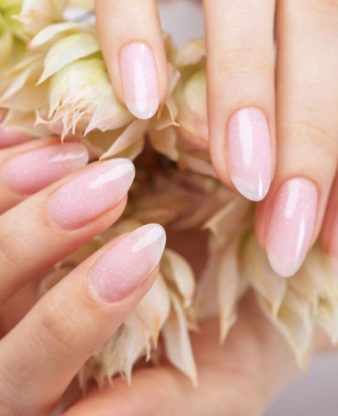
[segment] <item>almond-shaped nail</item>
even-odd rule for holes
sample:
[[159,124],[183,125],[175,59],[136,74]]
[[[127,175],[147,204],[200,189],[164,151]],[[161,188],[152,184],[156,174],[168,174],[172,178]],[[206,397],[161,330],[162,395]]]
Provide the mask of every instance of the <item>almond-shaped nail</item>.
[[136,117],[142,119],[149,119],[155,114],[158,108],[159,104],[158,75],[154,55],[152,49],[144,43],[138,42],[133,42],[124,46],[120,52],[119,61],[120,74],[125,102],[130,112]]
[[128,296],[139,286],[144,282],[155,269],[162,257],[166,241],[166,235],[162,226],[155,224],[150,224],[142,227],[118,240],[96,263],[91,270],[89,281],[97,294],[106,301],[111,302],[116,302]]
[[66,143],[62,145],[58,144],[34,149],[16,155],[7,161],[4,165],[2,172],[2,177],[8,188],[17,193],[23,195],[29,195],[41,190],[47,186],[70,173],[79,169],[87,164],[89,157],[88,152],[85,146],[79,143]]
[[271,218],[267,235],[267,252],[270,263],[274,270],[280,275],[285,277],[289,277],[296,273],[304,261],[312,240],[315,226],[318,201],[318,190],[314,183],[306,179],[300,178],[294,178],[284,183],[280,188],[273,202],[272,209]]
[[272,178],[272,149],[268,123],[264,114],[261,110],[254,108],[243,108],[233,115],[229,122],[227,132],[227,156],[230,176],[234,186],[243,196],[252,201],[259,201],[263,199],[268,192]]
[[17,145],[28,141],[32,139],[33,138],[24,133],[16,131],[13,130],[2,126],[0,126],[0,148],[5,148]]
[[116,159],[98,163],[57,189],[48,199],[47,209],[50,219],[65,229],[75,229],[83,226],[97,218],[115,206],[126,196],[135,176],[135,172],[134,165],[128,159]]

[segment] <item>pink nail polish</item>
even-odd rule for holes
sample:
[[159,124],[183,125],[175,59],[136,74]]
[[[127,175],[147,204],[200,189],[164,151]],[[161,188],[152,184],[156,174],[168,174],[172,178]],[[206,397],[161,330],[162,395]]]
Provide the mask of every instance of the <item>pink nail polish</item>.
[[233,116],[229,122],[227,136],[227,151],[230,177],[237,190],[244,196],[250,200],[257,201],[264,199],[270,187],[272,176],[271,142],[268,123],[263,112],[254,108],[246,108],[239,111]]
[[289,277],[296,273],[302,264],[310,246],[314,231],[318,201],[318,192],[316,186],[311,181],[300,178],[296,178],[288,181],[281,186],[275,198],[272,208],[272,212],[270,224],[267,236],[267,250],[270,263],[274,270],[280,275],[285,277]]
[[97,164],[62,186],[53,193],[49,198],[47,207],[49,216],[51,219],[65,229],[74,229],[79,228],[102,215],[107,211],[115,206],[126,196],[135,176],[135,172],[134,165],[128,159],[115,159]]
[[156,65],[154,55],[150,47],[143,43],[139,42],[135,42],[127,44],[123,47],[120,53],[120,73],[124,96],[126,104],[130,112],[136,117],[142,119],[149,119],[156,113],[159,103],[158,78]]
[[61,178],[74,171],[79,169],[87,164],[89,156],[86,147],[79,143],[66,143],[62,145],[58,144],[34,149],[17,155],[8,160],[4,166],[2,172],[3,180],[12,191],[22,195],[30,195],[42,189]]
[[31,137],[26,134],[9,129],[2,126],[0,126],[0,148],[5,148],[17,145],[28,141],[32,139]]
[[166,240],[166,235],[162,226],[155,224],[150,224],[142,227],[122,238],[107,251],[97,262],[92,269],[90,275],[90,281],[94,289],[100,297],[109,302],[116,302],[130,295],[137,287],[143,283],[159,263],[164,251]]

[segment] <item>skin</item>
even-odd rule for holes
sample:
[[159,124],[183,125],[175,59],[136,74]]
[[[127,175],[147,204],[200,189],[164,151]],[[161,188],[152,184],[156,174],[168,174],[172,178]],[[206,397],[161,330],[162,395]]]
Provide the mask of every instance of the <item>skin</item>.
[[[330,193],[337,169],[338,143],[338,120],[336,111],[338,99],[338,6],[336,0],[263,0],[255,1],[204,0],[204,6],[207,59],[209,142],[211,158],[218,175],[228,187],[235,188],[229,173],[228,150],[224,143],[231,117],[241,109],[251,107],[258,109],[265,115],[270,130],[272,179],[267,197],[258,205],[256,224],[257,237],[262,247],[268,250],[268,236],[273,227],[272,213],[277,192],[286,181],[293,178],[303,178],[314,184],[318,194],[315,209],[315,219],[305,246],[305,252],[309,249],[320,233]],[[118,96],[122,102],[126,102],[121,79],[121,69],[119,62],[123,48],[130,43],[141,42],[149,46],[153,52],[157,70],[160,101],[165,99],[168,84],[165,54],[156,2],[149,0],[96,0],[97,31],[110,76]],[[277,41],[277,67],[275,59]]]
[[[101,390],[93,389],[87,397],[64,413],[64,416],[102,416],[106,415],[151,416],[159,415],[168,416],[174,414],[180,416],[188,415],[201,416],[242,416],[247,415],[260,416],[272,399],[292,378],[297,372],[291,353],[282,338],[262,315],[257,306],[253,297],[249,296],[244,300],[240,309],[238,322],[232,330],[225,344],[220,346],[218,339],[219,331],[217,320],[212,320],[204,323],[199,334],[193,336],[193,345],[199,371],[199,383],[196,388],[183,376],[170,366],[136,371],[132,380],[132,385],[128,386],[123,379],[116,379],[113,387],[107,386]],[[152,400],[143,400],[151,395]],[[317,346],[321,348],[323,343]]]
[[[130,387],[123,378],[115,378],[113,386],[107,386],[102,389],[94,387],[83,400],[70,407],[62,416],[104,416],[108,415],[149,416],[170,416],[174,414],[178,416],[192,415],[197,416],[260,416],[273,399],[293,378],[299,371],[291,351],[281,335],[261,312],[252,293],[248,293],[240,304],[237,321],[223,344],[219,343],[219,323],[217,319],[211,319],[202,323],[198,332],[192,335],[192,343],[198,370],[198,386],[194,387],[187,378],[171,366],[165,363],[161,367],[137,369],[134,373]],[[168,244],[177,248],[187,257],[197,273],[202,267],[201,259],[205,258],[204,238],[197,232],[168,235]],[[314,354],[321,354],[332,349],[331,343],[323,333],[317,332],[313,348]]]
[[[91,354],[95,351],[114,333],[150,287],[154,279],[157,264],[134,286],[119,294],[118,298],[108,299],[93,285],[92,272],[105,253],[113,253],[117,241],[112,241],[83,262],[44,296],[39,299],[38,292],[39,279],[53,265],[109,227],[121,216],[126,203],[126,196],[102,214],[75,230],[62,228],[48,217],[46,208],[50,196],[58,189],[76,177],[96,168],[94,163],[78,172],[71,174],[31,196],[13,195],[1,175],[2,211],[0,218],[0,268],[1,272],[0,293],[0,329],[2,336],[0,344],[0,415],[48,415],[70,384],[75,375]],[[37,142],[31,142],[0,151],[1,170],[8,159],[39,146],[47,146],[57,140],[48,138]],[[128,268],[138,267],[128,256]],[[115,292],[119,293],[119,288],[115,285]]]
[[[72,379],[85,360],[109,337],[133,309],[152,283],[153,273],[120,301],[108,304],[92,292],[86,277],[98,258],[113,247],[116,242],[111,242],[90,257],[42,298],[38,300],[38,278],[53,263],[62,259],[76,247],[81,245],[116,221],[124,209],[125,199],[100,217],[75,232],[57,229],[44,220],[46,199],[55,189],[87,170],[92,169],[91,165],[52,184],[34,195],[14,199],[0,176],[0,187],[3,192],[3,211],[0,217],[0,238],[1,244],[0,269],[9,272],[0,284],[2,307],[0,313],[0,327],[3,337],[0,343],[0,414],[47,415],[69,388]],[[196,388],[174,368],[166,364],[159,367],[136,370],[131,387],[122,379],[115,379],[113,390],[108,386],[101,390],[93,388],[85,398],[78,399],[66,412],[66,416],[115,414],[138,415],[225,415],[259,415],[274,396],[293,377],[297,370],[289,349],[280,335],[261,313],[252,295],[248,294],[240,306],[238,319],[224,345],[219,343],[219,327],[216,319],[203,323],[199,333],[191,335],[199,373],[199,384]],[[205,254],[205,235],[194,232],[168,235],[169,245],[183,253],[192,263],[197,273],[202,267]],[[49,138],[0,151],[1,168],[8,156],[13,157],[37,146],[49,146],[55,139]],[[317,353],[328,347],[328,340],[319,333],[314,349]],[[143,400],[151,392],[152,400]],[[53,242],[53,250],[45,248]],[[27,237],[30,244],[23,244]]]
[[[240,108],[254,106],[262,110],[268,119],[272,143],[272,161],[275,174],[269,193],[257,210],[257,237],[265,247],[273,197],[279,187],[288,177],[301,176],[314,182],[320,194],[313,241],[322,230],[325,249],[334,253],[333,224],[337,223],[337,179],[332,187],[336,172],[338,151],[336,105],[338,98],[338,57],[338,6],[336,0],[290,0],[274,2],[263,0],[258,3],[216,0],[204,2],[207,40],[208,68],[208,103],[211,157],[218,174],[227,186],[233,187],[224,150],[224,132],[231,116]],[[87,273],[95,259],[91,257],[35,306],[37,279],[46,269],[113,223],[123,211],[125,201],[76,233],[61,234],[43,221],[34,222],[39,218],[48,195],[68,177],[29,198],[11,194],[0,177],[1,202],[0,239],[2,270],[9,270],[8,278],[1,283],[1,330],[5,336],[0,343],[0,413],[6,415],[20,414],[45,415],[56,404],[70,383],[77,370],[91,353],[117,328],[151,284],[152,277],[112,309],[93,296],[80,277]],[[249,296],[242,304],[237,322],[223,347],[218,344],[218,327],[215,321],[206,322],[192,339],[200,373],[199,387],[195,390],[186,379],[169,366],[141,370],[135,374],[132,387],[128,388],[123,380],[117,380],[113,391],[108,387],[101,391],[93,390],[88,397],[67,410],[66,415],[104,415],[108,413],[135,415],[168,414],[225,415],[259,415],[271,399],[296,372],[291,355],[283,340],[261,314],[253,298]],[[160,100],[164,100],[167,89],[166,64],[160,24],[154,0],[97,0],[98,33],[112,81],[120,99],[124,101],[118,64],[120,49],[134,40],[145,42],[153,50],[157,69]],[[0,167],[10,157],[31,147],[47,145],[47,142],[28,143],[0,151]],[[108,334],[103,324],[94,338],[90,322],[111,322],[115,322]],[[275,75],[273,29],[277,34],[278,48],[277,71]],[[317,352],[326,347],[326,340],[318,336]],[[144,397],[150,390],[153,401],[145,401]],[[54,250],[48,250],[46,242],[53,243]],[[70,292],[73,303],[64,302]],[[57,372],[58,376],[52,384],[48,382]],[[75,317],[70,323],[64,318],[71,315]],[[275,11],[277,26],[272,25]],[[244,59],[249,51],[252,59]],[[231,36],[231,44],[225,42]]]

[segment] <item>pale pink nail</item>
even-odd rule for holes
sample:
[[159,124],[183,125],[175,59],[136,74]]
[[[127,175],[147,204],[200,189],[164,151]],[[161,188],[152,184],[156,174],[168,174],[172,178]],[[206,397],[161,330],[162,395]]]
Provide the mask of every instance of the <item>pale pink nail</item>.
[[126,104],[130,112],[136,117],[142,119],[149,119],[155,114],[158,108],[159,104],[158,77],[154,55],[150,47],[143,43],[137,42],[127,44],[123,47],[120,53],[120,73],[124,96]]
[[89,156],[85,146],[79,143],[66,143],[62,145],[58,144],[34,149],[17,155],[8,160],[4,166],[2,172],[3,180],[11,190],[19,194],[28,195],[35,193],[68,174],[79,169],[87,164]]
[[136,288],[142,284],[156,267],[162,257],[166,241],[166,235],[162,226],[155,224],[150,224],[142,227],[122,238],[100,258],[91,271],[90,280],[96,292],[104,299],[110,302],[115,302],[120,300],[131,294]]
[[51,219],[65,229],[75,229],[81,227],[97,218],[115,206],[126,196],[135,176],[135,172],[134,165],[128,159],[116,159],[111,161],[100,162],[61,187],[52,194],[48,201],[48,212]]
[[2,126],[0,126],[0,148],[4,148],[14,146],[28,141],[32,139],[31,137],[26,134],[12,130]]
[[299,178],[295,178],[288,181],[282,185],[277,194],[273,203],[270,223],[267,238],[267,250],[270,263],[274,270],[281,276],[288,277],[296,273],[302,264],[310,246],[314,231],[318,201],[318,192],[315,184],[308,180]]
[[229,122],[227,134],[227,154],[229,167],[229,171],[233,184],[240,193],[250,200],[259,201],[265,197],[269,189],[272,178],[272,159],[271,154],[272,150],[268,123],[263,112],[254,108],[246,108],[239,111],[233,116]]

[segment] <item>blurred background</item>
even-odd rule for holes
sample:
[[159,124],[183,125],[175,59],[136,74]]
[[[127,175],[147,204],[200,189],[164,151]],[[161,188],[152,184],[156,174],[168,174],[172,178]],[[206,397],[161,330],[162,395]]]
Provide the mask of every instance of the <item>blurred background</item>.
[[[299,375],[274,402],[267,411],[264,416],[338,416],[338,396],[337,392],[338,364],[338,354],[324,356],[314,359],[311,366],[306,374]],[[160,7],[160,12],[163,28],[166,33],[170,33],[175,40],[177,44],[182,44],[195,37],[199,37],[203,36],[203,14],[200,6],[200,2],[196,0],[162,0]]]

